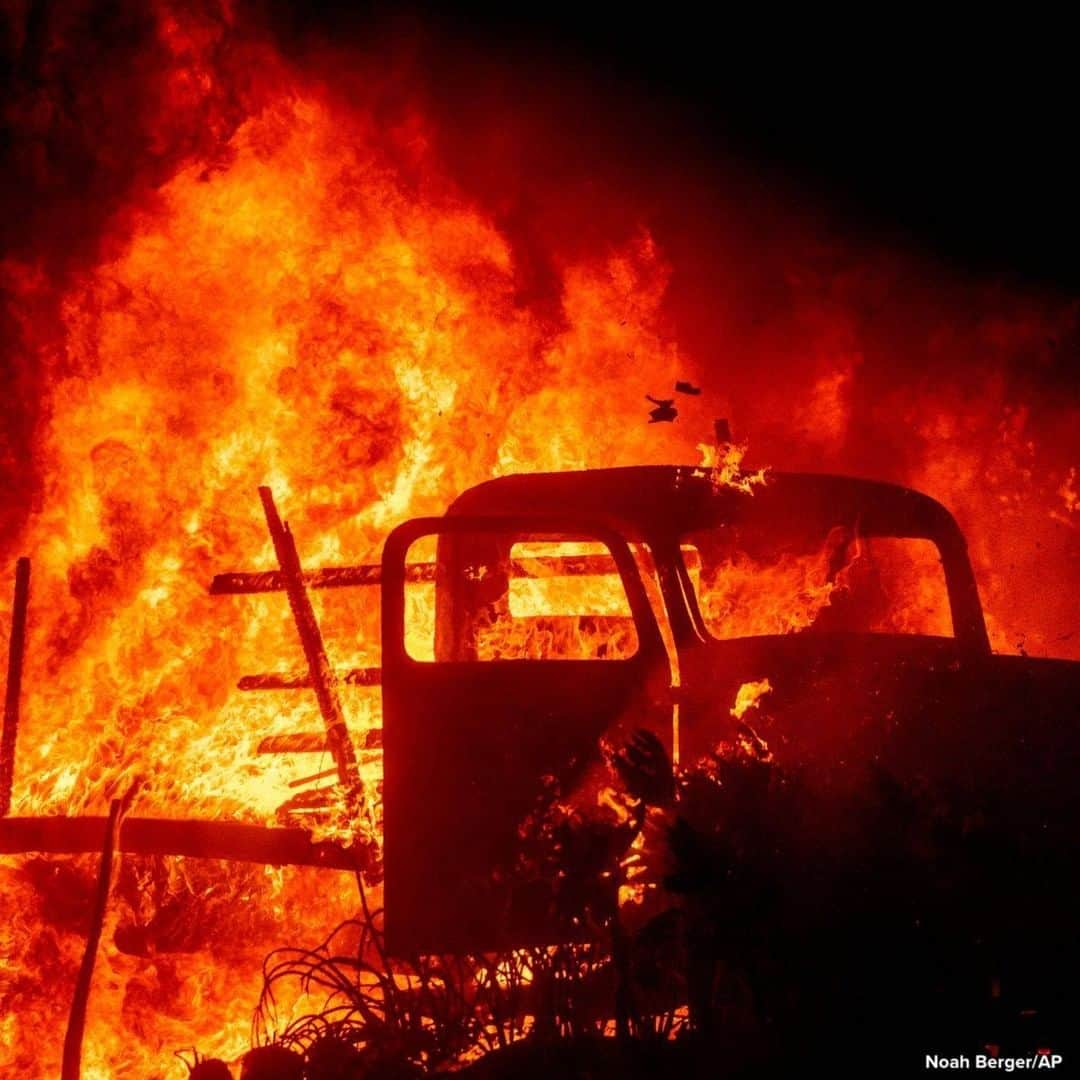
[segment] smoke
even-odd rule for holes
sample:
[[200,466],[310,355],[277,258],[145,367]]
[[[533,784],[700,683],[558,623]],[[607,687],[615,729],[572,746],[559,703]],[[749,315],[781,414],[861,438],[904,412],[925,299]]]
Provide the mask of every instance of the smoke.
[[[717,150],[681,112],[613,75],[478,38],[448,37],[422,20],[358,18],[347,41],[332,40],[285,8],[233,3],[105,5],[8,3],[3,28],[6,145],[3,165],[3,355],[0,384],[10,404],[0,421],[0,473],[10,496],[0,513],[5,552],[13,555],[30,514],[48,498],[41,442],[58,380],[93,376],[94,349],[73,347],[63,302],[95,269],[120,253],[181,169],[228,170],[238,127],[296,87],[364,124],[400,192],[477,207],[505,243],[511,272],[507,302],[524,316],[537,379],[549,379],[550,409],[600,410],[612,383],[599,377],[594,401],[583,379],[564,380],[535,360],[570,329],[564,294],[570,268],[647,249],[665,285],[649,318],[667,366],[704,386],[701,407],[680,417],[681,435],[654,455],[707,438],[713,416],[728,416],[757,464],[874,476],[919,486],[951,507],[967,533],[998,647],[1080,657],[1080,639],[1067,597],[1078,571],[1076,487],[1079,341],[1077,298],[962,271],[809,199],[798,187]],[[618,373],[635,395],[666,390],[632,357],[574,355],[572,363]],[[528,443],[518,440],[509,459],[527,468]],[[474,403],[469,423],[484,423],[484,407]]]

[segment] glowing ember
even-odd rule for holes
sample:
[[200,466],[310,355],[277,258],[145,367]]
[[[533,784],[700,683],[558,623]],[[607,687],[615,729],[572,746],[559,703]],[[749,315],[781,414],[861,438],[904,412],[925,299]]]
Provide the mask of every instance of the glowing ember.
[[734,704],[730,711],[731,715],[741,720],[749,710],[758,708],[761,698],[766,694],[770,693],[773,689],[768,678],[760,680],[744,683],[739,687]]
[[744,471],[743,462],[748,448],[745,443],[739,444],[727,442],[717,445],[699,443],[697,448],[701,456],[702,471],[708,475],[715,487],[731,487],[749,494],[753,494],[755,486],[765,483],[767,474],[764,469],[751,472]]

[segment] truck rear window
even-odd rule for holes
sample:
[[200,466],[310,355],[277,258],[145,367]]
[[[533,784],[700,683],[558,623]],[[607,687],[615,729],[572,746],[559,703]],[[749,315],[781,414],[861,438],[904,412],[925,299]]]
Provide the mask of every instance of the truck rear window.
[[839,528],[812,549],[748,542],[721,528],[688,534],[682,544],[682,555],[705,627],[712,638],[724,639],[797,633],[811,630],[903,634],[949,637],[953,631],[944,573],[937,547],[929,540],[888,537],[852,538]]

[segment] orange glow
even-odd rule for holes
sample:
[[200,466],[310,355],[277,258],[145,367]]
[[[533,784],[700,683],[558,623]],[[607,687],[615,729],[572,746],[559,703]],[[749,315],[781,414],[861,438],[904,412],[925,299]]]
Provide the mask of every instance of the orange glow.
[[[657,327],[667,271],[648,236],[565,269],[561,330],[554,334],[513,296],[513,253],[490,219],[430,169],[430,190],[417,194],[398,181],[369,122],[298,86],[287,86],[237,128],[220,163],[184,165],[136,215],[127,239],[63,299],[67,371],[49,389],[49,421],[41,439],[48,490],[19,543],[34,558],[33,609],[13,814],[99,813],[138,776],[145,782],[133,812],[149,816],[223,818],[272,823],[294,780],[328,768],[324,755],[255,755],[264,736],[321,729],[311,693],[237,691],[237,679],[246,672],[304,666],[284,596],[212,599],[206,589],[216,571],[275,566],[255,492],[270,484],[308,566],[376,561],[388,529],[410,516],[440,511],[465,486],[508,471],[686,458],[678,431],[661,440],[643,422],[641,381],[672,382],[680,355]],[[211,960],[212,942],[167,964],[117,953],[107,927],[86,1040],[86,1074],[183,1075],[171,1049],[196,1042],[204,1053],[236,1055],[246,1036],[245,1003],[256,999],[260,955],[283,940],[316,939],[356,903],[349,875],[268,871],[256,893],[232,894],[251,869],[229,869],[201,902],[267,914],[242,950]],[[70,985],[83,942],[77,925],[49,925],[3,926],[5,966],[17,975],[39,969],[47,940],[49,976],[32,979],[4,1021],[0,1068],[53,1076],[58,1063],[28,1035],[32,1026],[62,1031],[68,998],[46,988]],[[314,598],[334,666],[378,665],[378,590]],[[377,687],[341,691],[354,737],[381,721]],[[5,893],[35,911],[41,903],[13,859],[5,868]],[[411,634],[433,611],[431,587],[410,587]],[[620,421],[596,428],[587,404],[599,398]],[[374,793],[381,767],[376,753],[360,763],[367,789]],[[184,877],[186,859],[169,872]]]
[[744,683],[739,687],[734,704],[730,711],[732,716],[741,720],[749,710],[758,708],[761,700],[764,695],[772,692],[773,688],[768,678],[760,680]]
[[[281,805],[331,764],[326,753],[257,754],[266,736],[323,730],[311,692],[238,690],[242,674],[304,668],[285,596],[210,597],[208,583],[220,571],[277,567],[255,490],[269,484],[307,567],[378,562],[387,532],[410,517],[439,513],[468,486],[508,473],[692,461],[717,483],[753,493],[768,473],[743,465],[747,445],[703,443],[715,418],[681,401],[678,423],[649,425],[643,396],[700,373],[704,361],[678,341],[669,308],[672,269],[650,229],[636,221],[619,240],[557,252],[557,302],[532,303],[506,215],[467,192],[440,157],[434,123],[417,111],[395,126],[264,49],[218,64],[223,28],[155,5],[156,41],[171,64],[160,88],[162,117],[196,117],[199,137],[150,189],[115,208],[102,241],[63,285],[59,325],[34,322],[48,276],[33,260],[0,262],[0,282],[17,298],[26,349],[44,384],[33,453],[41,490],[9,550],[33,557],[31,613],[12,815],[98,814],[139,779],[135,815],[280,824]],[[247,1046],[263,955],[283,942],[314,942],[356,910],[356,883],[348,873],[122,857],[94,980],[84,1052],[84,1077],[185,1077],[172,1051],[191,1045],[234,1062]],[[56,1077],[71,988],[82,954],[92,857],[0,859],[0,1075]],[[961,404],[945,403],[911,421],[928,441],[951,451],[902,477],[992,526],[969,534],[995,646],[1015,651],[1015,624],[1038,616],[1038,602],[1017,602],[1005,578],[997,514],[1037,517],[1074,536],[1079,508],[1076,468],[1054,479],[1052,507],[1026,494],[1033,469],[1023,418],[1012,416],[986,459]],[[685,554],[709,630],[721,637],[796,632],[808,627],[850,581],[829,579],[820,553],[707,565],[690,545]],[[516,619],[578,615],[570,629],[531,628],[524,639],[488,638],[480,655],[632,656],[637,647],[625,595],[615,574],[515,578],[509,604]],[[746,410],[779,415],[832,470],[846,440],[861,357],[846,326],[819,334],[809,392],[786,412],[790,388],[755,388]],[[378,588],[313,592],[312,601],[335,669],[379,666]],[[950,633],[930,580],[939,567],[926,557],[887,630]],[[434,586],[423,582],[406,588],[408,653],[433,659]],[[382,724],[379,687],[340,687],[353,741]],[[717,361],[707,406],[723,413],[730,387],[754,369],[757,352]],[[366,802],[360,831],[379,837],[380,750],[359,757]],[[773,689],[766,680],[742,686],[731,713],[740,718]],[[304,820],[317,840],[343,830],[333,806]],[[11,592],[0,579],[0,650],[6,650]],[[752,342],[766,361],[780,348],[764,330]],[[142,952],[119,949],[117,934],[146,937]],[[604,809],[628,817],[615,792],[603,791]],[[160,925],[163,910],[204,929]],[[302,1002],[277,1001],[282,1025]],[[809,337],[822,322],[798,311]]]

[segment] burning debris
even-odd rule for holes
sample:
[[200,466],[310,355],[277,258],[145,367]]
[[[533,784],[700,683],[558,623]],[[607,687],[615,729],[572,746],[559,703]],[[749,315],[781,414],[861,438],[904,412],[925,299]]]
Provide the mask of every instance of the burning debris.
[[[957,970],[999,977],[1011,1010],[1038,981],[1009,941],[1001,965],[954,920],[1037,928],[1035,956],[1071,957],[1054,911],[970,868],[1046,855],[1068,894],[1073,748],[1059,720],[1076,706],[1073,675],[1040,654],[1080,646],[1075,635],[1075,406],[1065,374],[1075,357],[1076,305],[960,281],[897,253],[846,250],[771,206],[716,214],[722,184],[701,199],[584,158],[580,138],[561,144],[523,119],[460,109],[447,78],[428,96],[414,68],[324,49],[290,61],[237,5],[152,3],[97,15],[97,5],[17,4],[8,39],[13,139],[4,140],[11,244],[1,261],[5,410],[0,420],[4,565],[29,552],[35,587],[2,596],[9,663],[0,764],[0,1073],[57,1076],[61,1050],[39,1034],[63,1029],[86,948],[99,855],[114,840],[116,867],[85,1013],[84,1077],[182,1075],[171,1049],[195,1043],[211,1056],[193,1070],[237,1069],[252,1040],[235,1003],[257,1001],[265,953],[357,922],[357,871],[389,934],[506,931],[462,981],[448,962],[381,960],[373,931],[340,971],[330,951],[296,949],[272,982],[278,1025],[262,1042],[292,1031],[309,1067],[359,1026],[383,1047],[405,1034],[422,1049],[381,1055],[407,1072],[447,1064],[472,1032],[513,1053],[527,1015],[550,1076],[584,1060],[617,1071],[614,1029],[635,1031],[634,1053],[687,1053],[706,1025],[726,1032],[710,1051],[730,1061],[759,1047],[783,1019],[796,1041],[833,1022],[804,990],[840,975],[829,952],[799,953],[801,916],[784,897],[852,895],[878,870],[897,886],[893,937],[861,909],[850,934],[886,968],[937,955],[906,917],[961,945]],[[708,442],[674,402],[703,397],[699,384],[725,389],[714,405],[754,432],[759,460],[900,480],[948,502],[967,538],[910,488],[873,489],[869,513],[841,492],[824,521],[814,498],[749,466],[725,419]],[[527,516],[526,533],[478,539],[439,519],[427,551],[382,553],[397,526],[443,512],[457,498],[455,514]],[[511,929],[544,927],[553,903],[615,919],[622,887],[627,929],[597,941],[516,945]],[[523,823],[564,844],[544,865],[587,864],[590,879],[509,889]],[[326,977],[358,1011],[340,1033],[301,992]],[[670,484],[657,471],[597,477],[595,467],[696,461]],[[654,742],[633,739],[641,723],[684,770],[669,801]],[[768,684],[750,727],[729,708],[745,683]],[[909,1024],[923,985],[914,975],[884,1000]],[[954,898],[948,918],[929,919],[911,882]],[[113,801],[139,776],[145,782],[114,836]],[[781,859],[800,814],[807,822],[794,869]],[[458,542],[480,547],[446,592]],[[684,396],[656,400],[641,425],[641,384]],[[776,974],[776,952],[799,960],[796,988]],[[983,1001],[957,974],[950,1002]],[[675,914],[650,910],[667,877]],[[852,949],[843,974],[873,983]],[[581,104],[551,99],[560,126]],[[809,845],[814,828],[837,842],[825,854]],[[865,761],[887,762],[899,775],[866,774]],[[540,529],[542,509],[570,532]]]
[[678,411],[674,406],[674,399],[657,399],[645,394],[647,400],[655,406],[649,413],[649,423],[671,423],[678,417]]
[[[730,1003],[714,989],[720,970],[736,971],[753,990],[743,1053],[762,1053],[753,1029],[777,1021],[788,1038],[807,1039],[802,985],[822,961],[807,944],[826,928],[781,897],[832,897],[911,799],[982,820],[988,812],[983,787],[965,790],[951,747],[976,724],[993,766],[1010,697],[1041,679],[1047,707],[1036,743],[1044,753],[1071,737],[1054,726],[1053,706],[1075,691],[1074,667],[996,668],[957,524],[940,505],[911,491],[847,478],[774,474],[762,485],[698,468],[641,467],[500,478],[464,492],[443,517],[404,522],[388,536],[381,565],[306,571],[268,487],[259,492],[279,571],[215,576],[212,593],[284,591],[309,668],[288,678],[242,677],[251,688],[313,689],[325,730],[262,736],[256,750],[329,754],[335,766],[296,777],[278,815],[302,828],[248,827],[231,857],[349,868],[365,917],[346,921],[315,951],[280,949],[267,960],[257,1048],[244,1059],[244,1076],[291,1069],[305,1078],[334,1047],[362,1069],[439,1071],[521,1041],[614,1036],[618,1045],[691,1031],[697,1040],[669,1051],[705,1063],[719,1053],[714,1034]],[[309,589],[378,584],[382,613],[382,665],[356,684],[382,694],[381,750],[384,777],[371,794],[359,784],[359,759],[338,695],[346,684],[332,665]],[[101,827],[103,854],[89,937],[69,1019],[63,1076],[78,1077],[94,962],[105,923],[114,851],[214,855],[233,826],[130,818],[116,799]],[[912,633],[906,593],[884,594],[874,545],[916,539],[936,546],[952,637]],[[1073,820],[1068,810],[1035,842],[1012,802],[996,810],[995,843],[1068,877],[1073,867],[1059,833]],[[81,851],[95,823],[69,819],[0,820],[0,845],[7,850]],[[760,606],[742,605],[766,632],[756,634],[726,604],[735,579],[758,591],[771,574],[783,623],[771,628]],[[903,841],[882,875],[923,878],[921,902],[940,866],[919,841]],[[1051,803],[1073,791],[1038,758],[1010,756],[998,790],[1022,784],[1025,768],[1038,767]],[[153,958],[169,936],[152,928],[157,914],[140,930],[117,927],[113,944],[127,955]],[[859,943],[833,940],[843,975],[825,1006],[848,1000],[848,978],[863,980]],[[426,645],[407,619],[409,589],[433,589]],[[771,968],[779,929],[799,975],[791,986]],[[896,600],[910,642],[871,629]],[[327,996],[317,1011],[278,1024],[278,999],[294,1008],[320,991]],[[368,911],[367,889],[382,883],[384,857],[387,913]],[[1008,931],[995,946],[1006,958],[1027,940]],[[984,879],[974,857],[966,856],[967,888]],[[359,940],[352,958],[334,946],[340,933]],[[926,974],[916,965],[901,984],[913,994]],[[924,599],[930,563],[911,562]],[[435,561],[406,560],[433,539]],[[18,593],[26,619],[26,569],[20,564]],[[840,707],[824,724],[818,714],[823,699]],[[567,961],[581,973],[566,999]],[[903,906],[894,911],[896,933],[912,916]],[[908,795],[912,764],[925,791]],[[806,567],[824,575],[811,596]],[[993,680],[981,685],[970,673],[994,668]],[[928,713],[927,678],[940,680]],[[781,596],[778,574],[798,590]],[[887,695],[873,680],[889,671]],[[337,787],[308,787],[333,776]],[[952,897],[940,917],[950,926]]]
[[10,812],[15,765],[15,759],[25,646],[27,609],[29,600],[30,560],[23,556],[16,564],[14,596],[8,646],[8,661],[2,729],[0,733],[0,819]]

